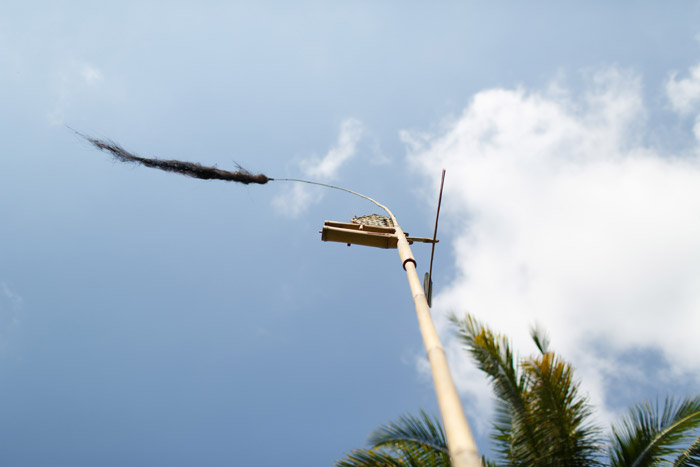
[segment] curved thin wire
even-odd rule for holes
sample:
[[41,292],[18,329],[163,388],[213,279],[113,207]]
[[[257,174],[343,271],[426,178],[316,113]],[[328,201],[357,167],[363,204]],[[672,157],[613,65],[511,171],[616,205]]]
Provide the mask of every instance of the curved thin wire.
[[326,187],[335,189],[347,192],[365,199],[373,203],[387,212],[396,227],[398,223],[392,212],[386,206],[367,196],[349,189],[341,187],[323,183],[310,181],[301,179],[287,178],[269,178],[270,181],[287,181],[304,183]]

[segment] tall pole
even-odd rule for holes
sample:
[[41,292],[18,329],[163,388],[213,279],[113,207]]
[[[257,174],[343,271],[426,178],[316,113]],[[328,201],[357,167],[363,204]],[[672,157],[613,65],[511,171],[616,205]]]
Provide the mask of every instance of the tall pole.
[[447,363],[446,354],[442,346],[435,328],[425,294],[416,270],[416,263],[405,235],[392,214],[398,240],[398,252],[407,275],[416,310],[419,326],[432,372],[433,380],[439,407],[446,435],[449,453],[454,467],[481,467],[482,463],[472,434]]
[[416,261],[411,251],[407,237],[399,225],[394,215],[388,207],[367,196],[349,189],[321,183],[297,179],[281,179],[318,185],[340,190],[359,196],[370,201],[387,212],[393,224],[398,243],[397,247],[403,267],[406,272],[413,299],[424,344],[431,368],[436,395],[447,440],[448,449],[453,467],[482,467],[481,459],[467,420],[447,363],[446,354],[443,348],[433,322],[428,302],[416,270]]

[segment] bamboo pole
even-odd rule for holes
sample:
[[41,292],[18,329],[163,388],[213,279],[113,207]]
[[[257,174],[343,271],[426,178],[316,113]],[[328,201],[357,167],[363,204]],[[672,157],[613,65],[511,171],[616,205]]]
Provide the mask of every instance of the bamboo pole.
[[435,328],[425,294],[416,271],[416,263],[405,236],[392,214],[398,238],[398,251],[408,279],[416,310],[420,329],[432,371],[433,380],[439,407],[446,435],[449,453],[454,467],[481,467],[482,465],[478,450],[464,413],[462,405],[448,367],[445,351],[440,342],[439,337]]
[[446,436],[448,448],[453,467],[483,467],[477,447],[470,429],[460,400],[449,369],[445,353],[434,325],[427,300],[416,270],[416,261],[412,254],[406,235],[400,227],[394,215],[388,207],[367,196],[349,189],[322,183],[298,179],[276,179],[305,183],[333,188],[353,194],[370,201],[387,212],[393,222],[397,239],[397,247],[402,264],[407,276],[415,306],[420,329],[431,368],[436,395]]

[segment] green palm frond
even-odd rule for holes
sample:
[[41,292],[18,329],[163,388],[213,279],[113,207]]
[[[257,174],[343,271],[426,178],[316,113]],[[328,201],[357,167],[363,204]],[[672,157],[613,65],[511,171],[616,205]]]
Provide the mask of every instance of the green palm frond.
[[538,326],[533,326],[530,330],[530,334],[535,344],[542,354],[549,353],[549,347],[550,341],[546,333],[543,329]]
[[448,451],[444,432],[440,423],[436,418],[430,416],[421,409],[419,417],[408,415],[401,416],[397,421],[381,426],[370,434],[369,443],[375,447],[384,447],[402,444],[407,444],[424,447],[429,450],[448,455]]
[[[599,465],[600,448],[599,431],[588,423],[592,411],[586,398],[579,395],[578,383],[574,378],[572,367],[552,353],[544,353],[538,357],[525,360],[521,364],[524,371],[530,375],[527,397],[531,420],[535,423],[533,429],[539,446],[538,450],[542,457],[536,461],[538,465],[594,466]],[[537,345],[542,350],[546,349],[546,345]]]
[[346,457],[335,464],[336,467],[420,467],[420,464],[407,464],[402,460],[389,454],[378,450],[370,449],[360,449],[351,451]]
[[458,336],[476,361],[480,369],[486,373],[492,384],[497,398],[494,440],[498,442],[496,449],[502,462],[515,466],[578,465],[599,465],[598,459],[600,455],[598,431],[588,423],[592,410],[586,398],[579,395],[578,385],[573,376],[573,368],[549,351],[549,339],[543,331],[537,328],[531,329],[531,336],[542,355],[519,362],[513,352],[507,338],[496,334],[469,315],[461,320],[452,315],[451,320],[458,328]]
[[[664,402],[663,411],[659,409],[658,403],[653,405],[648,403],[638,405],[623,419],[621,423],[613,427],[610,457],[612,466],[625,466],[638,467],[650,465],[658,465],[662,462],[670,463],[672,458],[683,455],[682,444],[689,442],[696,446],[700,427],[700,396],[678,400],[668,396]],[[697,457],[697,447],[695,453],[689,453],[689,463],[677,465],[695,465],[692,457]]]
[[496,408],[495,433],[493,437],[498,443],[496,449],[503,461],[516,465],[531,465],[541,457],[537,440],[533,429],[535,425],[531,420],[526,397],[528,381],[526,374],[518,370],[517,359],[507,338],[494,333],[469,314],[460,320],[454,314],[449,318],[457,327],[457,335],[475,360],[479,368],[487,374],[497,397]]
[[364,467],[383,466],[392,467],[396,466],[411,467],[447,467],[451,465],[444,432],[438,420],[421,411],[420,416],[404,415],[396,421],[379,427],[369,436],[370,449],[353,451],[335,465],[338,467]]
[[691,446],[682,452],[677,458],[674,462],[673,467],[700,467],[700,436],[698,436]]

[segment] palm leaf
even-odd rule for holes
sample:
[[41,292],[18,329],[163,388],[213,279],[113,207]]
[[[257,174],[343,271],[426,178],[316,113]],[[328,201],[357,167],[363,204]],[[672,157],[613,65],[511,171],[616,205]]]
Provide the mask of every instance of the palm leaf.
[[397,421],[381,426],[372,432],[369,437],[369,443],[376,447],[383,447],[399,443],[405,443],[418,445],[444,454],[448,454],[447,446],[444,432],[440,423],[435,417],[431,417],[421,410],[420,417],[409,415],[401,416]]
[[550,341],[546,333],[543,329],[538,326],[532,326],[530,332],[531,336],[535,344],[540,351],[541,354],[549,353],[549,347]]
[[505,337],[494,333],[470,315],[460,320],[454,314],[449,318],[457,327],[457,335],[475,360],[479,368],[486,373],[494,389],[497,399],[496,408],[495,433],[493,437],[498,443],[496,449],[504,463],[516,465],[533,465],[536,460],[541,458],[539,447],[533,429],[534,425],[531,420],[526,397],[527,375],[518,371],[515,356],[508,341]]
[[[339,461],[334,465],[338,467],[414,467],[413,465],[404,463],[402,460],[387,453],[381,451],[370,449],[367,450],[361,449],[351,451],[346,457],[346,458]],[[419,467],[419,464],[415,464],[415,467]]]
[[652,405],[648,403],[638,405],[623,419],[621,423],[613,427],[610,457],[612,466],[630,466],[635,467],[659,465],[663,462],[670,463],[672,458],[683,455],[682,445],[690,441],[695,447],[695,451],[688,453],[689,463],[677,465],[695,465],[692,457],[697,457],[697,439],[693,441],[698,435],[700,427],[700,395],[678,401],[671,397],[667,397],[662,412],[657,404]]
[[447,467],[451,465],[444,432],[438,420],[421,411],[420,416],[404,415],[394,422],[381,426],[371,433],[369,440],[372,449],[353,451],[335,465],[338,467],[364,467],[383,466],[392,467],[396,466]]
[[700,467],[700,437],[699,435],[689,448],[683,451],[674,462],[674,467]]
[[574,379],[572,367],[552,353],[545,353],[546,345],[537,344],[543,354],[538,357],[523,361],[521,365],[524,371],[530,375],[528,393],[530,415],[535,424],[533,428],[541,456],[536,465],[594,466],[599,464],[598,459],[600,455],[598,430],[588,423],[591,413],[591,408],[586,398],[579,395],[578,384]]

